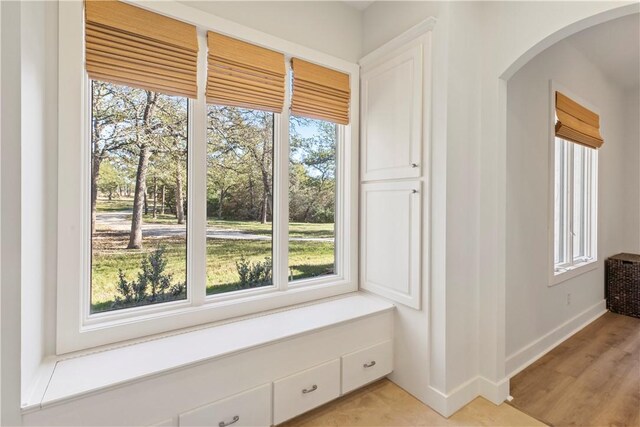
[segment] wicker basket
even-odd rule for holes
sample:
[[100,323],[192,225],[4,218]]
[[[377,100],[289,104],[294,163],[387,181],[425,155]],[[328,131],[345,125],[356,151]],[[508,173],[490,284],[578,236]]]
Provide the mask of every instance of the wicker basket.
[[607,307],[611,312],[640,318],[640,255],[622,253],[611,257],[606,260],[606,272],[605,295],[607,303]]

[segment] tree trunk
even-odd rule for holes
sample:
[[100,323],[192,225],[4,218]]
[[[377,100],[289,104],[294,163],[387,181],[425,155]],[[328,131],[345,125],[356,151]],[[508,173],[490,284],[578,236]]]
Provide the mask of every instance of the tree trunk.
[[161,215],[164,215],[165,213],[165,186],[163,183],[161,190],[161,212],[160,210]]
[[142,248],[142,231],[141,229],[143,218],[144,199],[146,198],[146,184],[145,186],[146,175],[150,154],[150,149],[147,144],[143,144],[140,151],[139,162],[136,177],[136,182],[134,194],[134,201],[129,242],[127,249],[138,249]]
[[[127,249],[138,249],[142,248],[142,236],[143,208],[145,204],[146,194],[146,177],[149,160],[151,153],[150,141],[145,138],[140,147],[139,161],[136,176],[136,180],[130,237]],[[150,125],[157,99],[157,94],[152,92],[146,91],[147,103],[145,107],[143,118],[145,137],[150,136],[151,132]]]
[[262,213],[262,217],[261,221],[262,225],[267,223],[268,213],[268,209],[269,197],[267,193],[264,194]]
[[157,218],[157,179],[154,175],[153,184],[153,218]]
[[148,203],[147,192],[146,181],[144,187],[145,187],[144,196],[144,214],[147,215],[148,215]]
[[91,181],[91,233],[94,234],[95,232],[96,215],[97,203],[97,192],[98,194],[97,184],[101,162],[100,156],[94,156],[92,160]]
[[220,221],[222,219],[223,211],[223,201],[226,194],[226,193],[223,187],[220,190],[219,202],[218,213],[218,217]]
[[178,163],[176,166],[176,188],[175,192],[176,214],[178,224],[184,224],[184,206],[182,186],[182,178],[181,169]]

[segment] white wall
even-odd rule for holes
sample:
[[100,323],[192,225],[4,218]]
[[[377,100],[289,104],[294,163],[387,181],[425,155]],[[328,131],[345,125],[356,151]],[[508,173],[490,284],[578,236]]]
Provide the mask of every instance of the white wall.
[[[541,344],[530,346],[575,317],[599,304],[601,312],[604,295],[604,258],[624,251],[637,252],[640,247],[638,227],[640,220],[638,208],[638,195],[640,182],[638,178],[640,141],[630,136],[625,93],[567,40],[546,49],[516,73],[508,82],[507,172],[506,345],[508,371],[518,368],[517,364],[536,356]],[[549,122],[550,78],[595,107],[600,113],[602,134],[606,144],[599,150],[598,239],[598,256],[597,269],[551,287],[548,286],[549,265],[548,216],[550,199],[549,188],[549,127],[554,125]],[[567,305],[567,296],[570,292],[572,302]]]
[[[497,402],[508,395],[508,381],[505,376],[506,192],[507,145],[506,136],[506,78],[547,46],[594,23],[631,13],[629,3],[595,2],[376,2],[363,13],[363,52],[367,53],[429,16],[438,17],[434,37],[434,75],[432,171],[432,272],[428,312],[421,315],[402,309],[398,312],[413,323],[403,340],[427,341],[428,353],[414,356],[430,366],[429,391],[424,391],[424,376],[404,377],[398,382],[417,397],[432,405],[443,399],[451,401],[454,408],[479,392]],[[427,322],[427,338],[421,327]],[[400,380],[400,372],[395,372],[393,379]],[[421,368],[416,363],[406,370]]]
[[[624,212],[625,217],[625,223],[629,224],[629,239],[636,238],[636,248],[640,248],[640,220],[633,222],[634,218],[640,218],[640,142],[639,142],[634,153],[632,152],[624,158],[628,161],[626,168],[629,172],[629,176],[631,183],[637,183],[637,189],[626,194],[629,203]],[[625,109],[626,114],[625,118],[626,130],[625,135],[631,141],[640,141],[640,89],[640,87],[634,91],[629,91],[626,96]]]
[[1,289],[0,302],[2,319],[1,344],[1,364],[0,379],[2,414],[1,425],[15,425],[20,423],[20,316],[20,245],[20,153],[21,141],[20,108],[20,4],[16,2],[1,2],[2,14],[2,22],[0,26],[2,47],[2,70],[1,74],[2,96],[0,100],[2,113],[0,159],[2,176],[0,194],[2,198],[1,231],[2,275],[0,279]]
[[57,113],[57,67],[55,51],[55,41],[57,37],[57,4],[49,2],[23,2],[21,6],[21,34],[20,41],[22,62],[21,104],[22,143],[21,147],[22,173],[22,224],[29,224],[22,228],[22,315],[22,335],[29,338],[22,341],[22,390],[26,392],[42,359],[53,350],[54,326],[52,308],[55,300],[56,226],[56,217]]
[[190,6],[267,33],[320,51],[356,63],[361,57],[361,15],[358,10],[339,1],[181,1]]

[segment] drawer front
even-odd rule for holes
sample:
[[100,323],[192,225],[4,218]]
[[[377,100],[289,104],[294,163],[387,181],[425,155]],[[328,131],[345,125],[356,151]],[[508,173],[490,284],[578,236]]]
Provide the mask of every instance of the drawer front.
[[340,360],[338,359],[326,363],[287,377],[274,382],[274,423],[278,424],[334,399],[340,395]]
[[386,341],[379,344],[346,355],[342,357],[342,394],[346,393],[384,376],[393,371],[393,350],[391,341]]
[[267,426],[271,425],[271,384],[266,384],[259,387],[201,407],[188,412],[184,413],[179,416],[179,424],[181,427],[188,426],[205,426],[220,427],[231,426],[235,427],[246,426]]

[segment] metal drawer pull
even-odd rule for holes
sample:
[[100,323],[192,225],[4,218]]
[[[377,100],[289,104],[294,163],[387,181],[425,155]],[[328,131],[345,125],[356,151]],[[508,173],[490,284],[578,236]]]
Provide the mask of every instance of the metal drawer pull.
[[412,189],[412,193],[415,194],[419,193],[418,192],[418,190],[414,189]]
[[314,384],[311,388],[307,389],[303,389],[302,392],[304,394],[310,393],[318,389],[318,386]]
[[419,165],[416,163],[412,163],[411,166],[413,168],[417,168]]
[[240,417],[237,415],[235,416],[234,416],[232,420],[229,422],[228,423],[223,421],[219,422],[218,426],[221,427],[226,427],[235,423],[239,421]]
[[370,361],[372,362],[366,363],[362,366],[365,368],[369,368],[374,366],[375,364],[376,366],[376,361]]

